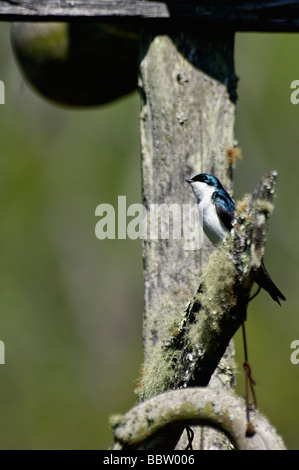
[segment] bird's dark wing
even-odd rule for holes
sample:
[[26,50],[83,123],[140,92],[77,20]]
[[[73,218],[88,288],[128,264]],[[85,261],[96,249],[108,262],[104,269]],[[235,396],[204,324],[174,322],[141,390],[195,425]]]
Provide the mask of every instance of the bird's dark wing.
[[274,283],[265,267],[263,259],[262,259],[260,268],[259,269],[257,274],[257,278],[255,280],[258,285],[267,291],[274,301],[275,300],[280,306],[280,300],[286,301],[285,297],[280,291]]
[[[214,192],[212,197],[214,202],[217,214],[220,219],[225,226],[230,232],[234,219],[235,205],[234,201],[230,198],[229,194],[223,189],[223,192],[220,188],[220,190]],[[265,267],[263,259],[261,261],[261,265],[257,273],[255,281],[258,285],[267,291],[274,301],[275,300],[280,306],[280,300],[286,301],[285,297],[274,283]]]
[[228,193],[223,194],[219,191],[215,191],[212,197],[214,201],[217,214],[219,218],[228,230],[229,231],[231,230],[234,219],[235,204],[228,194]]

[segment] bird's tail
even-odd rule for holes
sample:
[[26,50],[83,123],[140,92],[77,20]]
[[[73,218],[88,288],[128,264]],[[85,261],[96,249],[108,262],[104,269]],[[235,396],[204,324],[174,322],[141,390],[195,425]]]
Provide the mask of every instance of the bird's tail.
[[275,300],[280,306],[280,300],[286,301],[285,297],[280,291],[274,283],[271,278],[265,267],[264,263],[262,258],[262,260],[261,265],[256,279],[255,280],[256,283],[261,287],[267,291],[274,301]]

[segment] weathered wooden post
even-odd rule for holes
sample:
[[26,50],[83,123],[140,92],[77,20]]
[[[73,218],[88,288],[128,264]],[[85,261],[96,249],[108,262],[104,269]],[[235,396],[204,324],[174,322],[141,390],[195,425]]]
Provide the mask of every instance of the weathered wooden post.
[[[213,36],[204,33],[172,32],[160,36],[144,29],[142,33],[139,75],[139,86],[141,91],[142,105],[140,120],[143,180],[143,202],[148,209],[151,204],[178,204],[182,208],[185,203],[193,204],[193,197],[184,180],[188,177],[202,172],[217,174],[231,188],[231,168],[226,158],[226,149],[234,145],[235,90],[236,82],[233,65],[234,38],[232,33]],[[190,298],[190,292],[196,293],[198,285],[199,275],[212,247],[206,240],[200,250],[185,250],[184,240],[144,240],[143,247],[145,291],[144,332],[144,370],[154,359],[155,351],[162,347],[169,339],[172,325],[178,320],[178,312],[183,312]],[[233,357],[228,363],[226,379],[218,382],[217,386],[224,387],[231,386],[234,381],[231,374],[233,367]],[[150,380],[150,387],[142,392],[143,399],[155,393],[154,381]],[[226,373],[222,370],[223,378]],[[156,374],[160,373],[157,367]]]
[[[179,204],[193,203],[193,196],[183,180],[197,173],[204,172],[212,173],[220,178],[228,189],[232,190],[233,162],[227,158],[227,151],[235,147],[234,126],[237,79],[234,70],[234,33],[238,30],[272,30],[297,31],[299,24],[299,6],[293,2],[273,1],[261,1],[254,4],[244,1],[226,6],[224,2],[177,1],[157,2],[148,0],[127,2],[118,1],[68,2],[54,0],[40,4],[36,2],[1,2],[0,19],[58,21],[89,20],[107,22],[110,33],[114,28],[110,22],[121,23],[116,37],[134,36],[134,41],[139,41],[139,60],[134,46],[132,63],[138,60],[139,75],[138,82],[141,98],[140,129],[141,138],[143,203],[149,211],[151,204]],[[181,239],[161,240],[148,238],[143,244],[145,302],[143,335],[144,339],[144,375],[139,391],[139,400],[144,401],[175,385],[159,367],[164,365],[160,353],[175,336],[173,332],[192,297],[198,289],[199,277],[211,251],[211,246],[205,240],[200,250],[186,250]],[[208,385],[204,383],[216,396],[226,395],[234,385],[233,347],[232,343]],[[193,447],[198,448],[204,443],[205,448],[231,448],[232,442],[221,432],[201,427]],[[162,429],[157,440],[148,435],[146,444],[138,444],[137,448],[173,448],[185,425],[176,423],[170,433]],[[253,274],[260,261],[262,248],[248,270],[246,280],[239,281],[246,301],[253,279]],[[272,173],[265,180],[257,194],[270,201],[270,192],[262,191],[267,187],[273,188],[276,176]],[[123,422],[116,432],[118,441],[126,442],[120,435]],[[249,213],[256,215],[253,198]],[[236,251],[236,245],[230,247],[232,254]],[[243,240],[252,240],[247,233]],[[241,298],[238,305],[247,303]],[[265,226],[269,214],[265,212]],[[197,376],[197,384],[204,385]],[[123,27],[124,19],[130,24]],[[274,439],[278,447],[282,442]]]

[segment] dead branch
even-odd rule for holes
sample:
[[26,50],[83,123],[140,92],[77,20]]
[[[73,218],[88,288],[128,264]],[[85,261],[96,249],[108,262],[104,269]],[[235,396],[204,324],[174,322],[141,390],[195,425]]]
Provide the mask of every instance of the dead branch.
[[256,434],[249,438],[245,436],[245,427],[244,400],[236,396],[234,392],[205,388],[194,387],[186,389],[169,391],[152,398],[136,406],[123,417],[118,419],[114,425],[115,449],[121,450],[138,449],[157,449],[170,450],[163,436],[168,436],[178,426],[194,424],[207,424],[221,430],[227,434],[231,440],[233,447],[242,450],[284,450],[285,446],[281,438],[265,417],[255,410],[253,418]]

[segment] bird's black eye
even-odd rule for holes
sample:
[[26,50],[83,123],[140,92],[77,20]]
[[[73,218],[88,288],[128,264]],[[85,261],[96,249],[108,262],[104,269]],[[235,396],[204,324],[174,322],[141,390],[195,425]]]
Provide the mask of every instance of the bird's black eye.
[[208,183],[208,177],[207,179],[206,175],[200,175],[199,180],[200,181],[206,183]]
[[203,174],[199,174],[192,178],[193,181],[203,182],[207,182],[207,177]]

